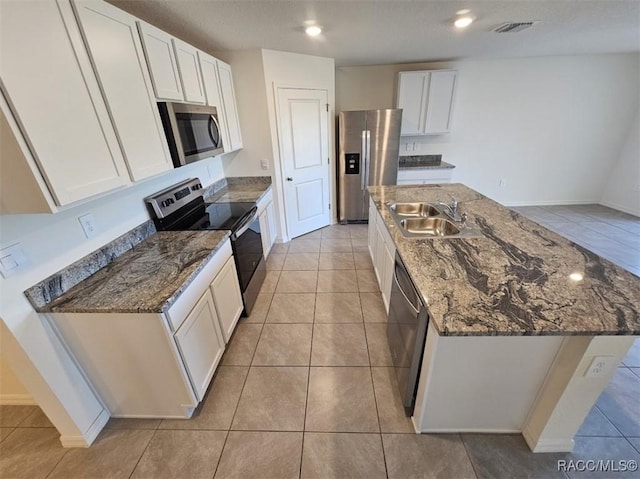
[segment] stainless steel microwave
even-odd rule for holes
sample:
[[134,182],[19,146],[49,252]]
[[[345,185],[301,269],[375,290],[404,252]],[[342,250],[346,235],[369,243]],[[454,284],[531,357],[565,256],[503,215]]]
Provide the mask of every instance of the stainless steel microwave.
[[175,168],[206,158],[223,153],[222,139],[216,107],[169,102],[159,102],[158,107]]

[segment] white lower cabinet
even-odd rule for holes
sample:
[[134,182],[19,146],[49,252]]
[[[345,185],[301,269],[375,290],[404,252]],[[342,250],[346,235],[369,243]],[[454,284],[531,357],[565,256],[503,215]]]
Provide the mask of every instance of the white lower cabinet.
[[226,334],[230,337],[243,308],[230,241],[226,241],[165,313],[53,313],[45,315],[113,417],[143,417],[188,418],[204,396],[225,349]]
[[230,340],[238,320],[244,308],[234,258],[230,257],[227,261],[210,286],[219,320],[225,345]]
[[[205,292],[194,308],[189,314],[175,335],[176,341],[198,400],[202,400],[213,375],[225,349],[225,344],[220,327],[219,320],[213,298],[209,292]],[[233,259],[229,260],[233,263]]]
[[369,219],[369,249],[374,267],[374,271],[379,285],[385,307],[388,313],[394,269],[396,248],[391,237],[386,228],[384,221],[378,212],[373,200],[370,200]]
[[275,242],[277,234],[275,211],[272,199],[272,193],[270,188],[263,197],[257,204],[260,224],[260,230],[261,234],[264,260],[266,260],[272,247]]

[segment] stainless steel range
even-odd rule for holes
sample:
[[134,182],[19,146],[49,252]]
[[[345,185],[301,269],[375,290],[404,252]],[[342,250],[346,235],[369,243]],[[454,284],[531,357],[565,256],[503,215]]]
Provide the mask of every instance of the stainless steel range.
[[158,231],[205,230],[230,230],[233,253],[244,303],[244,316],[249,315],[257,298],[258,293],[266,275],[266,270],[263,254],[260,227],[255,203],[234,202],[222,203],[206,203],[203,198],[202,184],[198,178],[181,182],[146,198],[145,201]]

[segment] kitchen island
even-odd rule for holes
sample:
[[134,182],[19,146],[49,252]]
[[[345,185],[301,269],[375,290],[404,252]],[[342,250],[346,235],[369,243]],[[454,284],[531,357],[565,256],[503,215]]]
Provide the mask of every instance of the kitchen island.
[[[380,223],[384,226],[430,314],[430,320],[413,418],[417,432],[522,432],[531,449],[537,452],[571,450],[575,433],[640,331],[640,278],[461,184],[370,188],[371,198]],[[468,217],[468,225],[482,235],[474,238],[407,238],[402,234],[386,206],[393,203],[446,201],[453,194]],[[604,367],[594,368],[593,361],[604,361]]]

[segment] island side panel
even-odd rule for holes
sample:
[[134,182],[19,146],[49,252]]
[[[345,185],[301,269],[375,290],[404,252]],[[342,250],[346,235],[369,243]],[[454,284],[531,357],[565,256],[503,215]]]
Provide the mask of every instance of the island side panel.
[[[573,438],[596,401],[609,382],[637,336],[597,336],[595,337],[566,337],[523,429],[523,435],[532,452],[570,452],[573,448]],[[592,363],[596,357],[605,358],[606,364],[598,375],[587,375],[592,368]]]
[[430,323],[427,338],[413,420],[417,430],[424,433],[450,432],[514,433],[522,431],[530,411],[564,339],[558,336],[533,337],[529,336],[455,337],[439,336],[434,326]]

